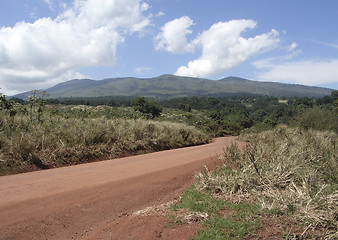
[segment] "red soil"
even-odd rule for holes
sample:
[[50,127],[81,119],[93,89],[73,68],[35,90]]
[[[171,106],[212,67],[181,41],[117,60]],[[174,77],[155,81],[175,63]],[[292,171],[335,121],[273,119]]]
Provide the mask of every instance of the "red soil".
[[179,196],[192,184],[194,174],[206,165],[211,168],[220,163],[218,156],[222,154],[225,146],[236,139],[234,137],[218,138],[211,144],[129,157],[43,171],[0,177],[0,239],[158,239],[186,239],[194,235],[196,231],[201,227],[197,224],[186,224],[173,229],[165,228],[165,217],[157,216],[132,216],[133,212],[155,205],[171,201]]

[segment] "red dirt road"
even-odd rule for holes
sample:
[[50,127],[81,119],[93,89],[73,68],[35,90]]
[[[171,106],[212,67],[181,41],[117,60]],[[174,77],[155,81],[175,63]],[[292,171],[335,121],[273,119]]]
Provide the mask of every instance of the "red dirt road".
[[130,225],[119,221],[125,219],[135,211],[142,209],[148,206],[157,205],[172,200],[182,194],[192,182],[194,173],[201,170],[205,166],[215,166],[226,145],[235,140],[235,137],[217,138],[212,144],[166,151],[74,166],[9,176],[0,177],[0,239],[148,239],[161,238],[161,234],[144,231],[149,228],[149,221],[141,220]]

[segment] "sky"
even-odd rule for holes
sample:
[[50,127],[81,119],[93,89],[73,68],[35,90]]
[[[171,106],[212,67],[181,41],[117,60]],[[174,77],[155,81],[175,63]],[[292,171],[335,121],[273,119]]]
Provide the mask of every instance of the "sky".
[[253,80],[308,85],[338,89],[338,0],[171,0],[5,0],[0,0],[0,92],[9,95],[36,89],[45,89],[72,79],[88,78],[98,80],[106,78],[125,77],[151,78],[165,74],[206,78],[215,80],[230,76],[234,76]]

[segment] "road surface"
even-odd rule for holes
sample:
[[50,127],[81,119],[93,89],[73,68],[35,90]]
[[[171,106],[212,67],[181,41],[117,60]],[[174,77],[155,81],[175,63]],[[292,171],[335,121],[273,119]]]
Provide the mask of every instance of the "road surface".
[[[193,175],[206,165],[211,167],[219,163],[218,157],[223,153],[225,147],[235,140],[234,136],[217,139],[210,144],[141,155],[74,166],[0,177],[0,239],[126,239],[122,234],[128,234],[128,229],[124,227],[125,233],[120,232],[118,236],[112,237],[113,227],[109,225],[121,217],[130,215],[135,211],[154,205],[170,201],[182,194],[193,181]],[[106,229],[110,228],[109,235],[105,236],[101,229]]]

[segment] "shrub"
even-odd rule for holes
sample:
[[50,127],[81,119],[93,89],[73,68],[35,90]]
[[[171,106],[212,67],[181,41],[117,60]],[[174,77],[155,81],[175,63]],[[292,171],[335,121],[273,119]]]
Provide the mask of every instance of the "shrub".
[[211,172],[207,171],[198,175],[198,189],[208,191],[235,202],[241,202],[251,199],[259,202],[262,209],[266,209],[280,213],[284,212],[295,216],[304,222],[325,226],[333,226],[337,229],[338,201],[338,187],[337,138],[337,134],[333,132],[323,132],[280,126],[275,129],[258,134],[250,134],[244,137],[251,142],[245,150],[241,150],[234,144],[225,151],[225,166],[217,172]]
[[132,105],[135,111],[137,111],[141,112],[150,116],[150,118],[154,118],[160,116],[161,112],[162,112],[162,108],[160,105],[153,101],[150,101],[144,98],[145,97],[140,97],[133,100]]
[[36,168],[49,168],[75,164],[92,161],[104,158],[112,158],[124,155],[136,154],[142,152],[148,152],[200,144],[208,142],[208,136],[194,127],[183,124],[167,122],[161,122],[139,119],[120,119],[122,118],[109,119],[105,117],[93,118],[80,118],[54,113],[50,117],[46,114],[43,122],[31,122],[29,114],[22,114],[11,117],[0,111],[0,153],[1,157],[0,166],[0,174],[15,172],[22,172]]
[[331,109],[328,109],[319,107],[315,107],[313,108],[307,109],[298,114],[292,124],[299,127],[306,129],[321,130],[334,130],[337,134],[338,132],[338,121],[337,115],[336,117]]

